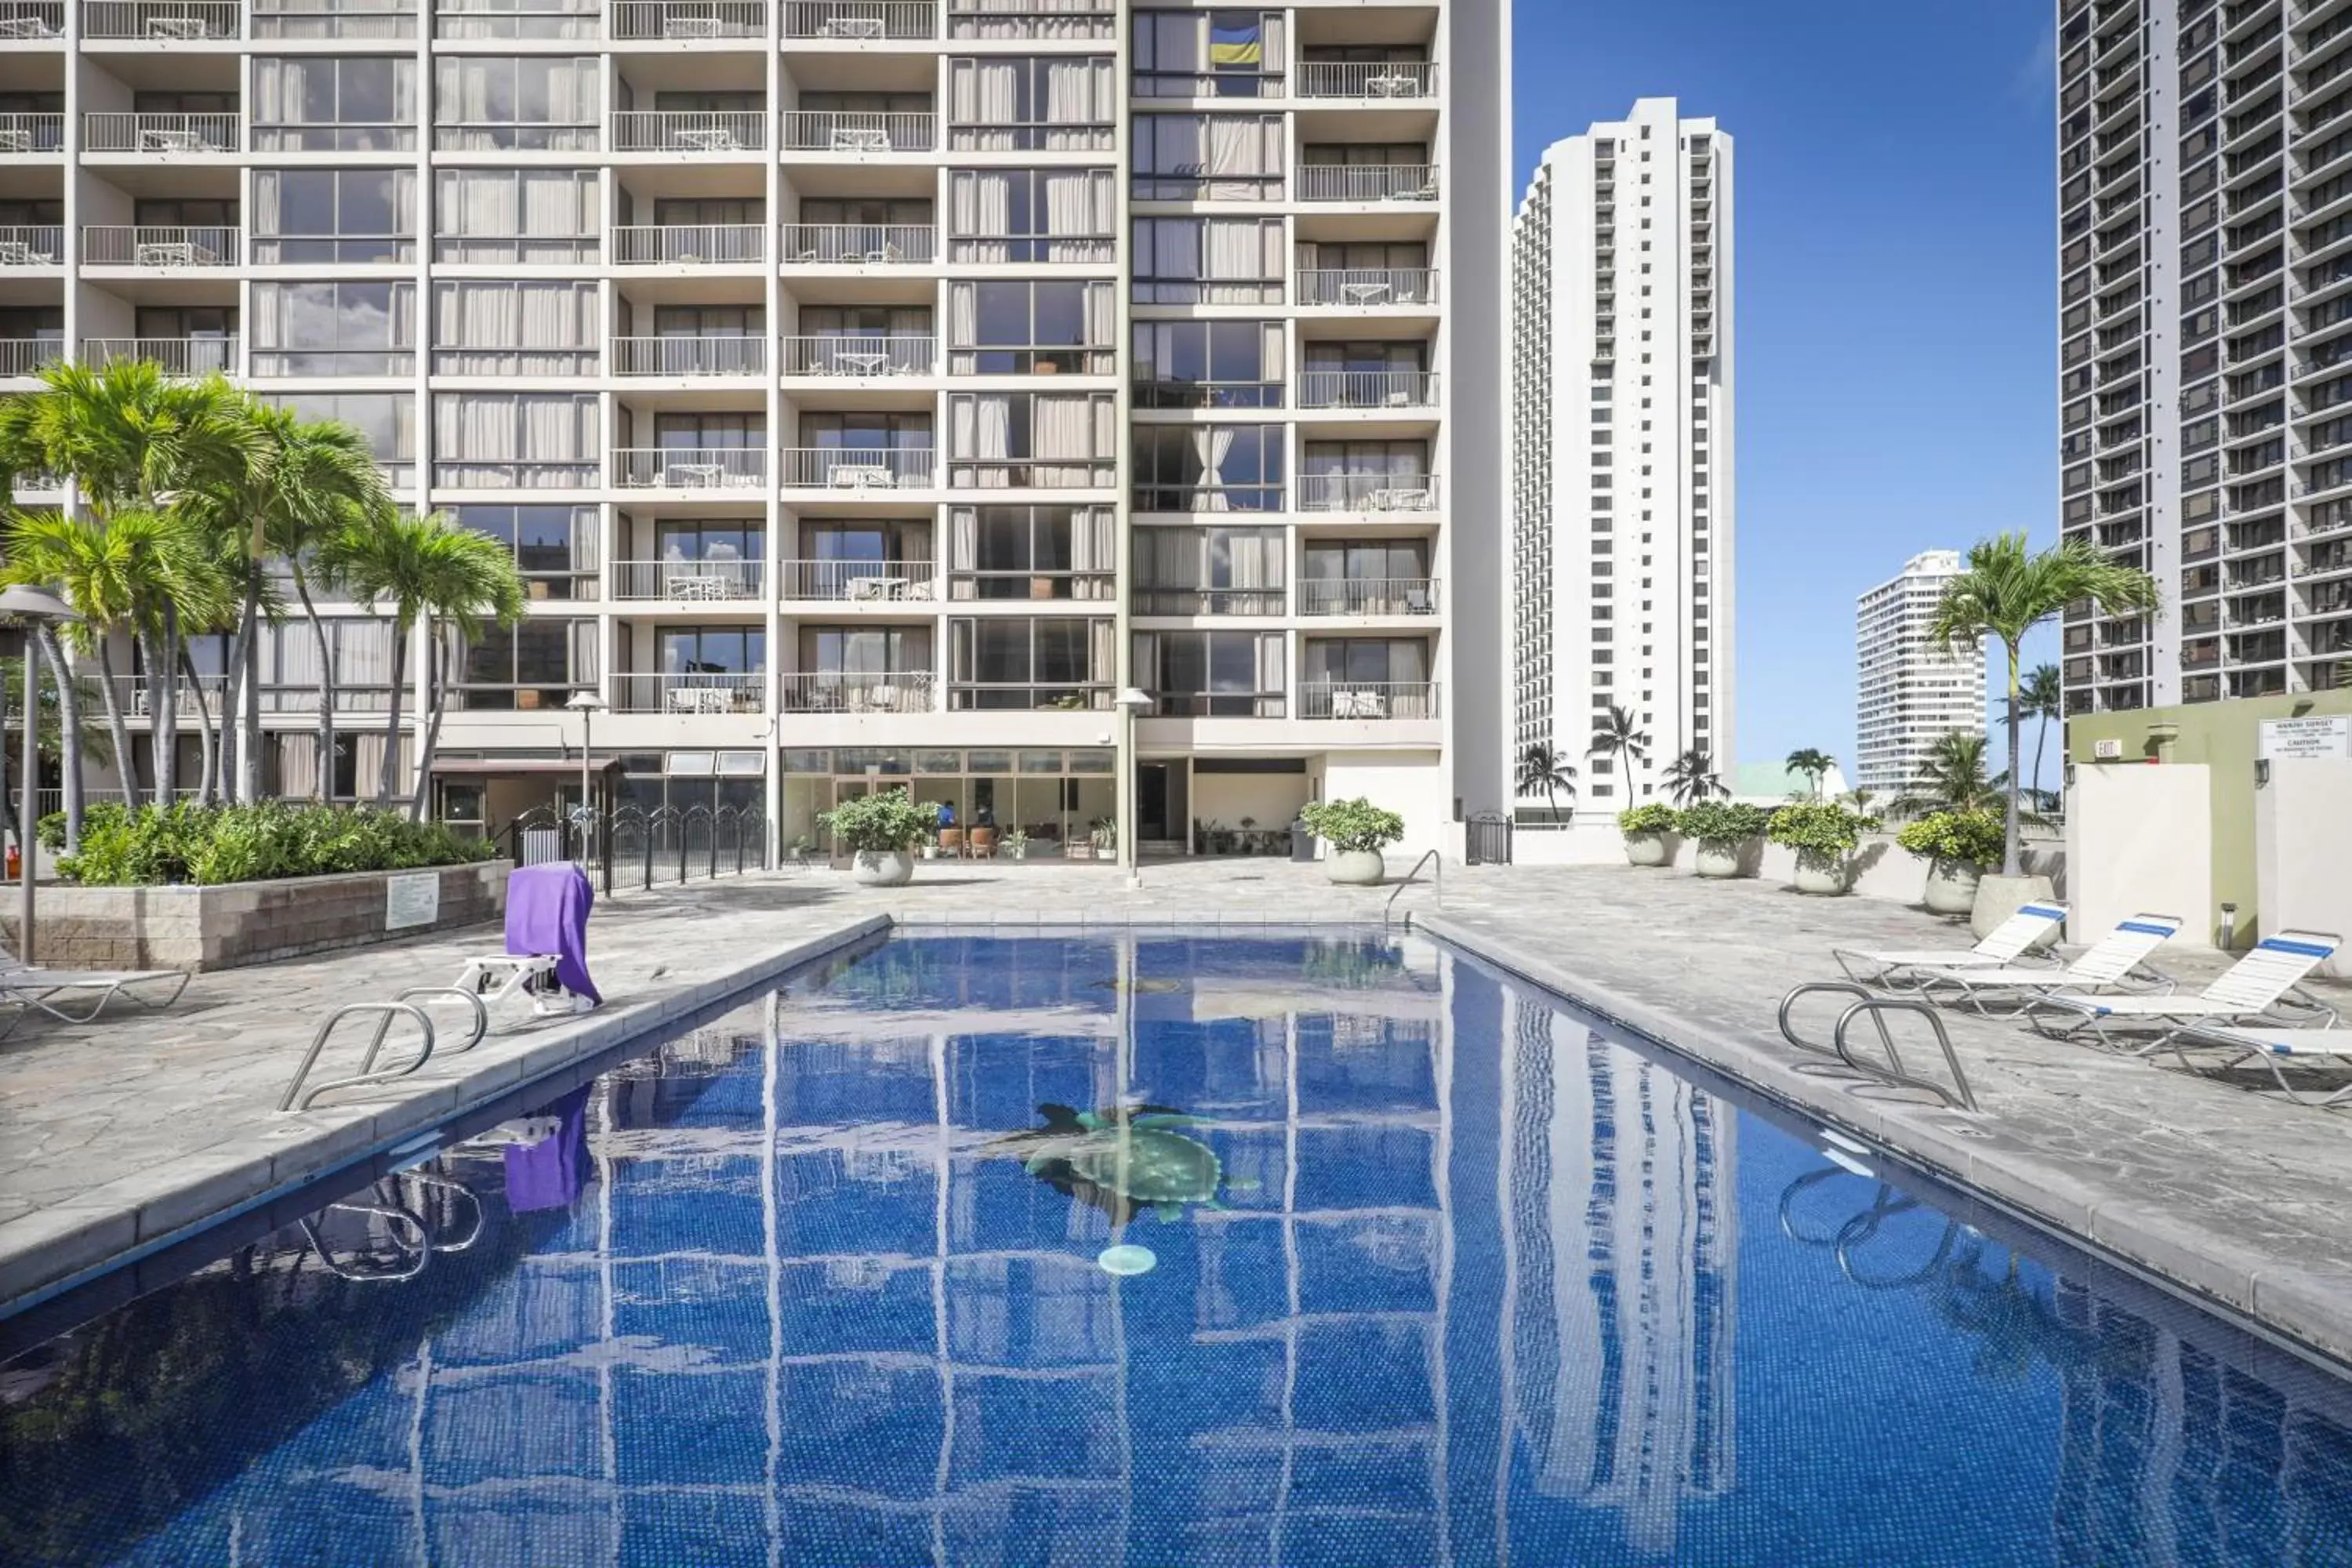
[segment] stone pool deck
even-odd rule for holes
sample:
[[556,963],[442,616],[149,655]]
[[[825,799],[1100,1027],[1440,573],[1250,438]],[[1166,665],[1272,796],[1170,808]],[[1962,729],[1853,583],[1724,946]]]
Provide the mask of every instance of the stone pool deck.
[[[1108,868],[925,865],[909,889],[867,892],[831,871],[778,872],[622,897],[601,907],[593,934],[594,968],[609,1005],[589,1016],[504,1028],[472,1053],[438,1061],[382,1099],[280,1117],[272,1109],[317,1020],[334,1004],[446,981],[466,955],[496,948],[491,928],[258,969],[200,975],[167,1015],[115,1009],[97,1026],[30,1023],[0,1047],[0,1314],[184,1236],[271,1191],[388,1147],[453,1115],[887,926],[1186,923],[1235,927],[1379,919],[1392,889],[1332,889],[1315,869],[1268,860],[1152,865],[1133,890]],[[1447,868],[1443,891],[1410,887],[1394,906],[1433,933],[1700,1058],[1717,1070],[2102,1246],[2116,1256],[2348,1361],[2352,1349],[2352,1118],[2051,1041],[2006,1024],[1956,1016],[1951,1033],[1984,1109],[1973,1118],[1799,1072],[1773,1022],[1780,995],[1799,980],[1832,977],[1829,947],[1964,945],[1965,933],[1918,911],[1880,901],[1805,900],[1766,883],[1703,884],[1686,877],[1612,868]],[[2218,954],[2168,953],[2167,969],[2195,983],[2220,970]],[[2352,987],[2322,987],[2350,1015]]]

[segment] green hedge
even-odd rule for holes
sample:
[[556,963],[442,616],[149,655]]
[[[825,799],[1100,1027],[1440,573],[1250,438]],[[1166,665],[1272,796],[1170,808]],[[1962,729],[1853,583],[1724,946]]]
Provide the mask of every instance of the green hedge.
[[490,844],[458,835],[439,823],[416,823],[393,812],[268,802],[252,806],[198,806],[187,804],[128,810],[118,805],[94,805],[86,814],[79,852],[58,862],[66,879],[88,886],[145,886],[177,883],[214,884],[472,863],[492,858]]

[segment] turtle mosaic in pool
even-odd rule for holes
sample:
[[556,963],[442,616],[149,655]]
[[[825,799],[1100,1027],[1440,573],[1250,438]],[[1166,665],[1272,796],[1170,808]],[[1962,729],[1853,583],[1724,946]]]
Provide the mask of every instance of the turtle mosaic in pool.
[[1878,1176],[1601,1033],[1544,996],[1423,942],[1360,936],[1219,941],[1140,936],[897,940],[812,975],[562,1097],[22,1355],[0,1373],[0,1559],[11,1563],[515,1564],[2133,1564],[2352,1563],[2352,1395],[2336,1377],[1925,1184]]

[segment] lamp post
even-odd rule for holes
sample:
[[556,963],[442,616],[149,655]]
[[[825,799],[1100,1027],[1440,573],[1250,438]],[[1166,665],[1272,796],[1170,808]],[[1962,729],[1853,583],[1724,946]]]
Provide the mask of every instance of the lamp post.
[[1155,707],[1153,697],[1139,688],[1130,686],[1119,690],[1113,702],[1120,713],[1119,743],[1117,757],[1118,772],[1116,810],[1118,862],[1132,887],[1139,878],[1135,814],[1136,788],[1135,725],[1138,715]]
[[567,710],[579,713],[583,725],[580,817],[581,832],[580,843],[581,863],[585,866],[589,858],[589,832],[594,817],[591,790],[593,713],[607,709],[607,703],[593,690],[581,690],[573,693],[565,703]]
[[[25,626],[24,736],[17,830],[20,858],[20,917],[17,952],[19,963],[30,966],[36,963],[35,929],[36,898],[36,838],[37,817],[35,785],[38,754],[38,674],[40,656],[37,633],[42,626],[80,619],[62,600],[40,588],[20,584],[0,591],[0,616],[16,620]],[[128,757],[118,759],[118,765],[127,771],[132,764]],[[62,668],[58,673],[60,683],[68,677]]]

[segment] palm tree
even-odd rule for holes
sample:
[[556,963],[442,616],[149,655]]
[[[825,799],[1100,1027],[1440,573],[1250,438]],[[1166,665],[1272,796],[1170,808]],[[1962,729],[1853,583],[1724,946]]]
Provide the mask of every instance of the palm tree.
[[1696,802],[1728,794],[1714,769],[1710,754],[1705,750],[1694,747],[1681,752],[1668,767],[1664,776],[1670,796],[1677,805],[1688,805]]
[[2068,605],[2085,600],[2107,616],[2152,611],[2160,595],[2155,579],[2140,569],[2117,563],[2086,540],[2073,537],[2037,555],[2021,531],[1979,542],[1969,552],[1967,569],[1946,584],[1929,634],[1948,652],[1958,652],[1992,636],[2002,643],[2007,658],[2006,681],[2008,758],[2003,875],[2020,875],[2021,646],[2031,629],[2061,615]]
[[1598,721],[1586,755],[1619,760],[1618,771],[1625,780],[1628,800],[1632,795],[1632,766],[1645,763],[1649,736],[1639,729],[1633,712],[1613,703]]
[[1517,788],[1524,795],[1540,791],[1546,795],[1555,821],[1559,818],[1558,792],[1564,789],[1573,797],[1576,793],[1577,770],[1549,743],[1539,742],[1528,746],[1520,756],[1517,772]]
[[1981,734],[1954,731],[1934,742],[1906,793],[1893,802],[1890,809],[1898,816],[1914,816],[1936,811],[1998,810],[2003,799],[2003,781],[1986,779],[1987,740]]
[[1876,797],[1876,792],[1864,787],[1858,786],[1847,792],[1843,798],[1844,804],[1859,815],[1869,816],[1871,804]]
[[2043,805],[2048,805],[2048,795],[2042,788],[2042,766],[2049,721],[2063,719],[2063,681],[2060,670],[2055,665],[2042,664],[2027,673],[2021,684],[2021,718],[2039,720],[2032,787]]
[[442,701],[450,658],[462,658],[465,640],[472,626],[485,618],[511,627],[524,616],[525,594],[512,555],[496,539],[457,526],[438,512],[417,518],[394,516],[346,529],[324,552],[355,600],[371,609],[388,600],[394,620],[391,697],[375,805],[388,809],[397,776],[402,700],[410,626],[421,625],[433,658],[421,700],[428,713],[427,731],[417,762],[412,816],[421,818],[425,804],[433,755],[446,703]]
[[1790,752],[1786,759],[1786,764],[1790,771],[1806,776],[1811,780],[1812,797],[1817,800],[1821,799],[1825,776],[1835,765],[1833,757],[1817,749],[1806,748]]

